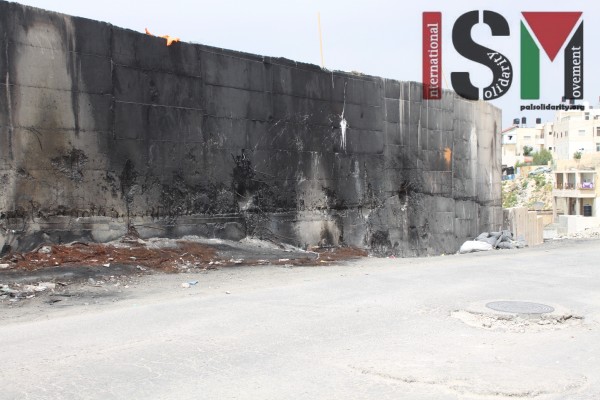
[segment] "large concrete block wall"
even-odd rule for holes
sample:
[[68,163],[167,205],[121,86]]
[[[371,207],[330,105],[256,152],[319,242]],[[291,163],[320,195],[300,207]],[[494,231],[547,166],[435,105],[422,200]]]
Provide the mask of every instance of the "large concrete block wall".
[[9,231],[12,247],[29,248],[42,241],[68,241],[81,238],[103,241],[114,239],[133,228],[143,237],[194,234],[230,238],[253,235],[294,244],[348,244],[369,248],[378,253],[408,256],[454,252],[465,239],[484,231],[498,230],[502,223],[500,184],[500,111],[486,103],[465,101],[446,91],[440,101],[422,101],[421,84],[325,70],[313,65],[180,42],[167,48],[164,40],[91,20],[78,18],[0,1],[0,229],[5,240]]

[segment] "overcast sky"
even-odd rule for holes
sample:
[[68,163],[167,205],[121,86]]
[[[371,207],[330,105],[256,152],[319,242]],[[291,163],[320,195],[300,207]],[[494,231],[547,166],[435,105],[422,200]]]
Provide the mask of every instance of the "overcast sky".
[[[223,0],[167,1],[147,0],[143,2],[122,0],[85,1],[80,0],[24,0],[20,3],[69,14],[103,21],[142,32],[146,26],[156,35],[168,34],[186,41],[265,55],[284,57],[299,61],[320,64],[317,12],[321,13],[325,65],[328,69],[351,71],[401,80],[421,81],[421,20],[423,11],[441,11],[443,15],[443,56],[445,81],[450,84],[449,75],[452,71],[470,71],[474,85],[482,87],[490,83],[492,74],[487,68],[462,58],[453,48],[451,42],[452,26],[457,17],[467,11],[488,9],[502,14],[510,23],[511,37],[491,37],[489,29],[482,24],[472,30],[476,42],[501,52],[511,60],[515,74],[509,93],[492,103],[503,109],[503,123],[505,127],[516,117],[526,116],[530,125],[538,115],[546,120],[553,118],[553,113],[519,111],[520,106],[532,101],[520,101],[519,86],[519,25],[522,11],[583,11],[584,31],[585,66],[584,95],[592,105],[597,106],[600,93],[600,78],[597,71],[600,59],[600,48],[595,39],[600,37],[600,5],[592,1],[573,0],[566,2],[533,0],[473,1],[456,0],[448,1],[420,1],[376,0],[358,2],[344,1]],[[563,64],[561,51],[552,64],[541,51],[541,99],[533,103],[559,103],[563,92]]]

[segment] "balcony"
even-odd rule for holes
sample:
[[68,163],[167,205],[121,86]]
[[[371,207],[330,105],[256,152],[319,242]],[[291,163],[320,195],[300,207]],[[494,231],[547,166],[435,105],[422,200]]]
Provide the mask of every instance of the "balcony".
[[583,182],[579,184],[575,184],[570,182],[562,183],[558,182],[560,183],[556,183],[553,192],[553,196],[558,197],[588,198],[596,198],[595,184],[591,182]]
[[569,170],[567,171],[555,171],[555,184],[553,192],[553,196],[558,197],[583,198],[596,198],[596,172],[592,170]]

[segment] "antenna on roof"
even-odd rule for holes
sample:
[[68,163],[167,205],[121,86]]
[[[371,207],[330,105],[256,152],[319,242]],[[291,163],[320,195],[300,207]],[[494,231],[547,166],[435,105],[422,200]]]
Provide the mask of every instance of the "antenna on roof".
[[320,51],[321,63],[321,67],[324,68],[324,60],[323,49],[322,34],[321,23],[320,12],[318,12],[318,27],[319,35]]

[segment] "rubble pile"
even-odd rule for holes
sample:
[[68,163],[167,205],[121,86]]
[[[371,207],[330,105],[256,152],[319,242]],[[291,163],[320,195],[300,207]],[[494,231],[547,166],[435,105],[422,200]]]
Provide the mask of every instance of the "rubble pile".
[[595,239],[600,238],[600,228],[588,228],[581,232],[572,233],[567,235],[562,235],[556,238],[555,239],[555,240],[566,239]]
[[483,232],[478,237],[471,241],[465,241],[458,252],[462,254],[478,251],[488,251],[494,249],[509,249],[522,248],[526,246],[525,240],[514,240],[513,237],[512,232],[507,230],[496,232]]

